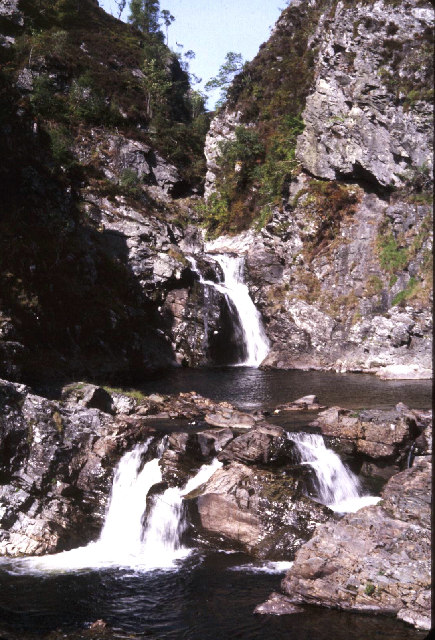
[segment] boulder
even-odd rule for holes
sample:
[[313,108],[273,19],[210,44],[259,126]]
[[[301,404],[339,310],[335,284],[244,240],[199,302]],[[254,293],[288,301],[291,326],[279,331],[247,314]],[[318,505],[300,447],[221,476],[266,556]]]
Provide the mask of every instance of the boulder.
[[200,539],[217,537],[232,548],[239,548],[260,558],[279,559],[291,559],[296,551],[313,533],[317,523],[326,521],[334,515],[328,508],[313,501],[304,495],[305,489],[304,482],[293,477],[290,471],[284,474],[245,465],[234,461],[214,473],[210,480],[186,497],[189,512]]
[[378,505],[363,508],[355,513],[346,515],[338,522],[328,522],[318,527],[313,537],[297,552],[294,563],[282,582],[282,589],[293,604],[300,605],[305,603],[356,611],[392,614],[422,629],[430,629],[430,586],[431,582],[430,545],[430,524],[431,462],[429,458],[424,458],[411,468],[399,473],[389,480],[383,492],[383,499]]
[[328,445],[345,455],[358,456],[362,465],[362,470],[368,475],[378,475],[386,479],[393,474],[406,466],[411,449],[416,441],[420,437],[420,446],[425,447],[422,437],[423,432],[427,425],[421,417],[401,403],[392,410],[370,410],[354,411],[337,407],[332,407],[320,413],[311,425],[318,427],[326,438]]
[[318,410],[326,408],[319,404],[318,398],[314,395],[307,395],[291,402],[279,405],[276,407],[275,412],[276,413],[283,411],[289,411],[312,410]]
[[260,424],[251,429],[246,433],[239,436],[229,443],[225,448],[218,456],[219,460],[225,463],[233,461],[238,461],[245,464],[268,465],[273,465],[278,466],[287,463],[292,460],[293,443],[288,439],[287,434],[281,427],[265,424]]
[[186,483],[192,472],[196,470],[203,464],[210,462],[217,454],[234,437],[231,429],[215,429],[212,430],[194,433],[173,433],[169,436],[167,449],[164,451],[159,463],[162,470],[162,478],[170,486],[182,486]]
[[62,393],[62,400],[66,402],[72,402],[88,408],[96,408],[106,413],[113,413],[113,400],[111,396],[104,388],[94,385],[80,382],[80,383],[69,385],[63,388]]

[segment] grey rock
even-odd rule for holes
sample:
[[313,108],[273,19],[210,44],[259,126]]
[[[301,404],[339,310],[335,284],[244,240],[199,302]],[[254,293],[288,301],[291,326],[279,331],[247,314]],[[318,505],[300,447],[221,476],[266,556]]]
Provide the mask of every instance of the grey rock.
[[24,18],[22,13],[19,9],[19,0],[3,0],[0,6],[0,16],[7,19],[16,24],[20,26],[24,25]]
[[195,491],[185,497],[190,515],[201,538],[217,537],[232,548],[240,548],[257,557],[273,559],[291,559],[294,553],[313,533],[318,522],[324,522],[333,516],[329,509],[311,500],[304,495],[304,484],[290,474],[284,475],[242,464],[235,461],[214,473],[210,480]]
[[[360,4],[350,8],[338,7],[325,30],[325,19],[321,20],[313,39],[322,42],[316,63],[316,81],[314,92],[308,97],[303,115],[306,127],[298,142],[297,154],[306,169],[315,175],[323,178],[334,179],[342,175],[355,176],[359,173],[370,175],[378,184],[400,186],[409,164],[419,167],[423,165],[431,166],[430,112],[425,104],[421,110],[407,110],[397,105],[383,79],[386,75],[399,73],[392,65],[393,57],[390,53],[381,55],[389,37],[387,26],[393,21],[397,30],[394,36],[395,44],[408,47],[410,33],[421,33],[422,24],[433,25],[433,13],[428,9],[421,16],[385,3],[368,5]],[[369,25],[377,24],[375,31]],[[351,68],[351,74],[342,72]]]
[[394,614],[422,629],[430,629],[430,601],[428,596],[430,581],[430,532],[429,523],[430,513],[429,498],[430,494],[431,462],[426,458],[421,464],[398,474],[389,481],[383,492],[384,500],[379,505],[364,508],[353,514],[348,514],[340,521],[319,526],[314,536],[297,553],[294,564],[282,582],[282,589],[291,602],[298,605],[305,603],[350,610]]

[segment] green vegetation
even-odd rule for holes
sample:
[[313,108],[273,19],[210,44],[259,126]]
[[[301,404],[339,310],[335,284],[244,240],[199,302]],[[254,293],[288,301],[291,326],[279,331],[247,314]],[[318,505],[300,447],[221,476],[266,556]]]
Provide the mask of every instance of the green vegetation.
[[148,396],[138,390],[132,389],[126,389],[106,386],[101,387],[110,394],[114,393],[123,395],[131,398],[139,402],[143,402],[147,400]]
[[159,22],[160,14],[160,5],[159,0],[130,0],[129,6],[130,10],[129,21],[133,26],[142,32],[148,34],[155,34],[160,32]]
[[383,282],[378,276],[374,275],[370,275],[367,280],[365,291],[366,296],[371,297],[379,294],[383,290],[384,286]]
[[297,136],[303,131],[304,126],[300,117],[286,116],[275,131],[263,142],[257,129],[253,127],[239,126],[235,128],[235,138],[221,143],[221,154],[218,161],[220,171],[216,183],[216,193],[203,208],[204,223],[210,234],[218,234],[224,231],[237,232],[253,223],[258,230],[271,218],[274,206],[280,206],[285,189],[297,167],[295,152]]
[[400,306],[404,304],[413,297],[420,282],[415,278],[411,277],[404,290],[401,291],[393,298],[392,303],[393,306],[397,305]]
[[137,173],[133,169],[127,168],[122,171],[120,178],[119,185],[124,195],[135,198],[139,197],[142,193],[141,188],[141,180]]
[[167,28],[172,18],[168,12],[160,11],[159,2],[148,0],[133,1],[131,26],[120,22],[108,15],[90,0],[38,0],[37,7],[29,0],[22,0],[27,26],[17,37],[16,44],[3,71],[14,79],[22,68],[31,69],[33,77],[33,91],[23,99],[24,107],[28,101],[34,117],[44,128],[46,122],[57,123],[67,129],[73,139],[82,125],[103,126],[151,145],[178,167],[186,181],[196,183],[201,180],[205,170],[204,141],[209,123],[204,97],[191,87],[187,61],[183,61],[164,44],[164,36],[160,29],[161,21]]
[[[272,39],[263,45],[254,60],[243,65],[240,57],[233,53],[229,55],[219,74],[213,81],[214,87],[223,87],[226,94],[226,107],[242,112],[242,122],[236,133],[238,141],[223,146],[216,186],[217,196],[205,206],[204,222],[209,233],[238,232],[252,225],[260,229],[271,216],[274,207],[281,207],[290,181],[299,169],[295,156],[296,141],[304,127],[302,115],[306,97],[312,85],[316,50],[307,46],[307,42],[316,29],[317,22],[327,3],[320,2],[313,6],[290,6],[285,9]],[[242,140],[242,130],[245,138],[251,137],[255,151],[249,158],[243,158],[243,153],[235,153]],[[228,86],[229,78],[236,73],[233,82]]]
[[206,91],[217,89],[220,89],[220,97],[217,106],[222,106],[227,96],[230,85],[236,74],[242,70],[243,66],[243,59],[240,53],[229,51],[225,57],[225,61],[221,66],[219,70],[218,75],[208,81],[205,86]]
[[399,244],[392,232],[384,233],[380,232],[377,243],[379,255],[379,260],[382,268],[387,272],[391,274],[404,269],[407,265],[409,261],[408,250]]
[[366,585],[364,592],[366,595],[371,596],[375,593],[376,589],[375,585],[373,583],[369,582]]

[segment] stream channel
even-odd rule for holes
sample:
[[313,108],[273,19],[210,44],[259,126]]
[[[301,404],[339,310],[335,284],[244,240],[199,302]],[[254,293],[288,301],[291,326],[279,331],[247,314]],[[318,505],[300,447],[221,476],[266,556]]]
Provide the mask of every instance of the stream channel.
[[[193,548],[182,538],[186,526],[182,506],[182,489],[170,488],[161,496],[161,500],[143,522],[144,495],[161,479],[158,457],[141,467],[142,450],[137,447],[122,457],[114,476],[111,499],[99,540],[79,549],[43,558],[3,559],[0,563],[0,640],[51,640],[89,638],[107,639],[200,640],[226,640],[232,638],[247,640],[401,640],[422,639],[427,635],[391,618],[347,613],[312,607],[291,616],[254,615],[254,608],[276,591],[289,563],[257,561],[244,554],[209,548]],[[298,434],[301,453],[306,461],[324,469],[323,473],[316,471],[324,504],[356,503],[364,495],[358,479],[346,470],[337,456],[325,448],[320,435],[303,435],[313,417],[313,412],[298,412],[285,415],[273,415],[275,406],[314,393],[322,405],[355,408],[392,408],[400,401],[415,409],[430,409],[431,381],[383,381],[368,375],[257,369],[269,346],[258,314],[243,282],[243,265],[239,257],[215,256],[224,274],[223,282],[211,282],[198,275],[204,287],[213,287],[225,295],[231,313],[239,317],[240,337],[240,359],[236,366],[194,369],[177,368],[148,380],[140,386],[141,392],[171,394],[193,391],[217,401],[227,400],[241,410],[269,412],[268,420]],[[219,462],[215,461],[192,478],[183,490],[187,493],[210,477]],[[199,427],[165,419],[159,426],[164,433]],[[90,634],[86,629],[97,620],[103,620],[108,627]],[[339,477],[340,483],[331,486],[332,477]],[[196,260],[191,257],[192,268],[196,270]]]
[[[151,566],[165,563],[155,557],[149,566],[133,563],[129,568],[122,559],[90,568],[73,562],[42,565],[35,560],[31,567],[20,562],[3,560],[0,569],[0,639],[5,640],[56,638],[137,638],[161,640],[217,640],[231,638],[250,640],[306,640],[314,638],[321,640],[367,640],[374,637],[387,640],[423,639],[426,635],[392,618],[378,617],[313,608],[291,616],[265,616],[252,614],[255,606],[265,600],[272,591],[278,590],[286,565],[256,561],[241,553],[230,553],[214,549],[193,549],[176,557],[169,566]],[[381,381],[369,375],[290,371],[262,371],[248,366],[197,370],[179,369],[148,381],[142,387],[143,392],[176,392],[193,390],[217,400],[228,400],[242,409],[270,410],[279,403],[314,392],[323,405],[392,408],[399,400],[414,408],[430,408],[431,381]],[[291,430],[302,431],[313,416],[294,415],[286,422],[278,417],[273,420]],[[81,631],[98,619],[103,619],[111,629],[110,634],[84,635]],[[163,431],[172,431],[167,423]]]

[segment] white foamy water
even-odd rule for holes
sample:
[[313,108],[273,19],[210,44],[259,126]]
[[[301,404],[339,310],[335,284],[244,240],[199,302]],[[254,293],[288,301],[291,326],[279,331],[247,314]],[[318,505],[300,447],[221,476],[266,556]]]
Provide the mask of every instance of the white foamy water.
[[293,433],[288,437],[296,443],[302,464],[308,464],[315,470],[315,486],[318,496],[318,500],[333,510],[342,513],[355,512],[365,506],[377,504],[381,498],[373,496],[364,496],[361,484],[357,476],[343,464],[339,456],[333,450],[326,448],[322,435],[303,433]]
[[293,561],[267,561],[260,565],[252,564],[251,563],[232,567],[228,567],[230,571],[235,571],[239,572],[252,573],[282,574],[285,573],[293,566]]
[[213,255],[213,259],[221,266],[224,276],[224,281],[220,283],[204,280],[197,268],[196,260],[192,257],[189,258],[193,269],[199,275],[201,283],[214,288],[226,296],[232,307],[237,313],[240,322],[241,330],[240,340],[242,341],[246,355],[236,366],[247,366],[258,367],[267,355],[269,350],[269,341],[264,330],[260,313],[256,308],[250,296],[248,288],[243,279],[243,272],[244,256]]
[[183,546],[181,541],[182,535],[187,527],[183,506],[183,496],[191,492],[209,479],[217,469],[223,465],[216,459],[211,464],[202,466],[196,475],[188,481],[182,489],[175,487],[170,487],[160,496],[156,496],[155,503],[148,520],[143,539],[144,552],[155,567],[166,568],[173,567],[175,561],[188,555],[191,550]]
[[191,550],[181,545],[181,536],[187,525],[183,513],[182,500],[184,495],[208,480],[221,463],[216,460],[209,465],[203,465],[198,472],[186,485],[183,489],[170,488],[161,495],[157,496],[146,523],[144,521],[147,495],[152,486],[162,480],[158,457],[142,466],[141,460],[149,445],[139,445],[122,457],[115,472],[109,506],[104,525],[99,539],[85,546],[61,553],[39,557],[31,557],[12,561],[11,571],[21,573],[71,571],[88,570],[113,566],[128,567],[138,570],[167,569],[176,567],[176,561],[188,555]]

